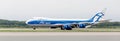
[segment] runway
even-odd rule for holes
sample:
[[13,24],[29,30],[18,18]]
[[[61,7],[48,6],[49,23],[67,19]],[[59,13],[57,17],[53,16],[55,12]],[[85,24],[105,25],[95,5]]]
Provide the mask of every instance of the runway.
[[0,41],[120,41],[120,32],[0,32]]

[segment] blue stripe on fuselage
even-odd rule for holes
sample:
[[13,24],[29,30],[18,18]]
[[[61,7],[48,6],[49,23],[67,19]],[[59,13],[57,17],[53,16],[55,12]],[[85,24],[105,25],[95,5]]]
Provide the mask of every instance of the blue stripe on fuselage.
[[28,24],[60,24],[71,23],[75,23],[86,22],[90,22],[90,20],[31,20],[33,21],[29,21]]

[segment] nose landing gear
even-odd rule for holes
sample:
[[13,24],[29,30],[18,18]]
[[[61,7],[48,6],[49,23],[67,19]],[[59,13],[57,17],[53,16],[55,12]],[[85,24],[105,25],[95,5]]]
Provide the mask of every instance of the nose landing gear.
[[33,27],[33,30],[36,30],[36,27]]

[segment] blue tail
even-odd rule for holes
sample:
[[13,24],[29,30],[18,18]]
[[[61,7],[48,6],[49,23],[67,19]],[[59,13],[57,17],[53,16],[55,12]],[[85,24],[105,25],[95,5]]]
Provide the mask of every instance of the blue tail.
[[93,23],[97,22],[101,19],[99,18],[102,18],[103,15],[104,17],[104,12],[99,12],[89,20]]

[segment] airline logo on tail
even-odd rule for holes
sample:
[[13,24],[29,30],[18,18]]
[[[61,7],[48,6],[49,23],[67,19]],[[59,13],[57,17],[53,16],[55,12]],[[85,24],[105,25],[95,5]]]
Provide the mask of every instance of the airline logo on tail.
[[97,22],[101,19],[99,18],[103,18],[101,17],[105,15],[101,12],[98,13],[93,17],[90,19],[92,22],[93,23]]
[[99,22],[100,19],[104,16],[106,9],[105,7],[105,9],[100,12],[99,12],[94,16],[90,19],[92,23]]

